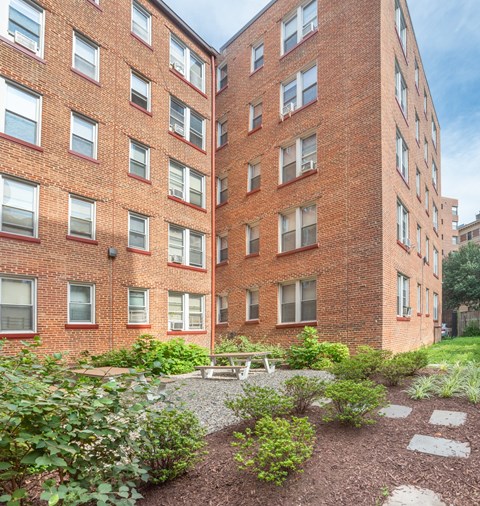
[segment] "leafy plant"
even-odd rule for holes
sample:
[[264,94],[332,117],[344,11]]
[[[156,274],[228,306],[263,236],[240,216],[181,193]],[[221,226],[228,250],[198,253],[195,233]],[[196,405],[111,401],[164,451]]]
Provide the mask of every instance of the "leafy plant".
[[278,345],[266,342],[263,340],[259,340],[254,342],[248,339],[248,337],[243,335],[232,338],[224,338],[215,345],[215,354],[224,353],[247,352],[269,352],[269,356],[273,359],[285,359],[285,349]]
[[243,391],[243,395],[233,399],[229,397],[225,402],[225,406],[233,411],[236,416],[245,419],[251,419],[258,420],[266,416],[273,418],[285,415],[289,413],[293,410],[293,400],[276,391],[274,388],[256,386],[247,384],[242,386]]
[[478,322],[472,321],[465,328],[462,334],[463,337],[475,337],[480,336],[480,327]]
[[368,416],[373,410],[386,404],[386,388],[382,385],[377,385],[370,381],[357,382],[349,380],[344,380],[330,383],[325,390],[325,396],[333,401],[326,406],[327,414],[323,421],[330,422],[335,420],[342,423],[359,427],[363,425],[376,423],[374,419]]
[[424,367],[428,364],[428,358],[426,350],[419,350],[410,352],[400,353],[395,355],[389,360],[384,361],[381,365],[378,371],[385,380],[387,384],[391,386],[398,385],[401,379],[414,374],[420,369]]
[[315,439],[315,430],[306,418],[297,418],[293,417],[291,421],[280,418],[265,417],[257,421],[254,430],[246,429],[245,433],[234,433],[234,437],[239,441],[231,443],[240,449],[234,458],[239,464],[240,469],[253,471],[260,480],[282,485],[290,472],[302,472],[300,465],[312,456]]
[[293,412],[296,414],[303,414],[311,406],[313,402],[323,397],[326,385],[325,381],[319,378],[311,378],[304,376],[297,375],[284,382],[284,392],[287,397],[293,399]]
[[421,376],[414,380],[411,384],[406,391],[410,398],[414,399],[419,400],[430,398],[435,391],[436,385],[436,375],[429,376]]
[[354,356],[339,363],[334,365],[331,371],[337,378],[344,380],[361,381],[369,378],[379,372],[385,361],[391,358],[392,352],[385,350],[380,350],[374,349],[369,346],[358,346],[358,353]]
[[324,370],[329,371],[334,366],[334,362],[328,358],[322,357],[317,360],[311,365],[311,369],[316,370]]

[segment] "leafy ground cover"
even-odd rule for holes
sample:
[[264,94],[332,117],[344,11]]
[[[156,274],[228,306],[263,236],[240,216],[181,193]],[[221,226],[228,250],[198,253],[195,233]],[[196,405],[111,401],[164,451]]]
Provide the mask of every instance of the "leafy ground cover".
[[443,340],[440,342],[431,346],[427,349],[429,361],[431,363],[439,364],[443,362],[452,363],[460,362],[465,363],[471,361],[480,362],[480,336],[478,337],[461,337]]

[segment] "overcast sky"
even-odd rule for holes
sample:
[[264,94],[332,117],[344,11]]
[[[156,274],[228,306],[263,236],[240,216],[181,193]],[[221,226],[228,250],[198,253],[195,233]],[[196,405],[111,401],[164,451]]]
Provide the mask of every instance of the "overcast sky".
[[[460,222],[467,223],[473,221],[476,213],[480,212],[480,0],[409,0],[409,8],[441,127],[442,143],[442,195],[459,199]],[[209,43],[218,49],[262,8],[267,4],[269,0],[165,0],[195,31]]]

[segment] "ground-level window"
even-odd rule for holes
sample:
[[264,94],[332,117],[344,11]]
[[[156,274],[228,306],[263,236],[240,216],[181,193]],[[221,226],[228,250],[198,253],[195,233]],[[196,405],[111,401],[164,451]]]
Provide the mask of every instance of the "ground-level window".
[[228,321],[228,297],[225,295],[220,295],[218,296],[217,297],[217,323],[227,323]]
[[411,310],[409,302],[409,278],[402,274],[398,272],[397,279],[397,316],[402,317],[411,317]]
[[251,289],[247,291],[247,320],[255,320],[259,319],[259,289]]
[[279,286],[279,301],[280,323],[285,323],[308,322],[316,320],[316,279],[309,279],[283,283]]
[[36,280],[30,278],[10,277],[1,275],[0,278],[0,331],[6,334],[11,333],[35,332],[36,328]]
[[91,284],[78,283],[70,282],[68,286],[68,323],[89,324],[95,323],[95,285]]
[[149,321],[149,290],[136,288],[128,288],[128,324],[147,324]]
[[168,297],[168,311],[169,331],[205,330],[205,295],[176,292],[169,292]]

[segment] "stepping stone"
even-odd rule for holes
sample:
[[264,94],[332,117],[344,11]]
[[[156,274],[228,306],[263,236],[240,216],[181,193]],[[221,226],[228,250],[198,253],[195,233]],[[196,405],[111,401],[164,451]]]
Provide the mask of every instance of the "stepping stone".
[[434,410],[434,411],[429,421],[430,424],[439,425],[450,426],[454,426],[454,427],[463,425],[466,422],[467,414],[463,412],[459,412],[438,410]]
[[412,412],[412,408],[405,406],[401,405],[397,405],[391,404],[379,410],[379,414],[388,418],[407,418],[410,414]]
[[430,490],[412,486],[400,486],[393,490],[390,496],[384,504],[384,506],[446,506],[446,505],[437,494]]
[[408,446],[408,450],[416,451],[433,455],[448,457],[457,457],[468,458],[470,454],[470,448],[469,443],[464,443],[446,439],[415,434],[410,442]]

